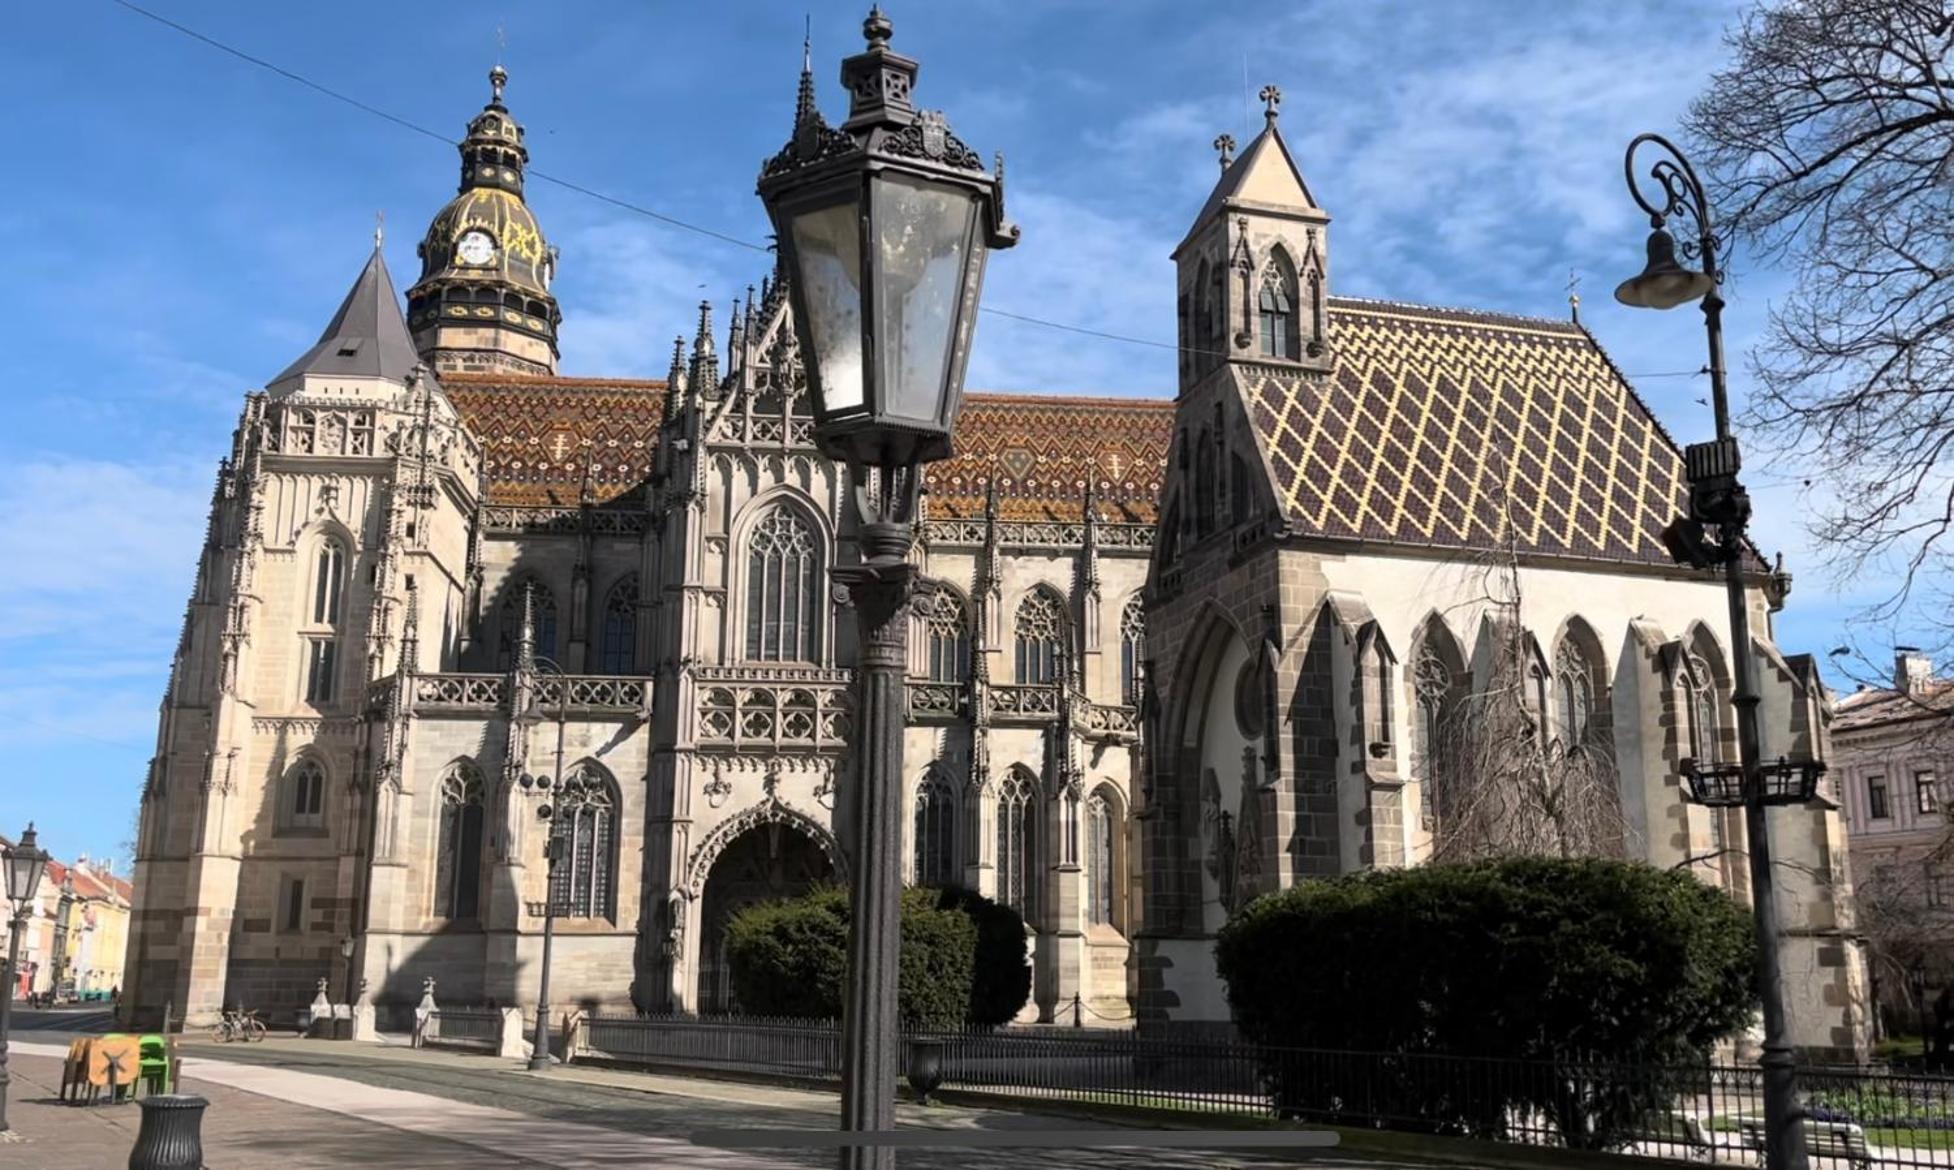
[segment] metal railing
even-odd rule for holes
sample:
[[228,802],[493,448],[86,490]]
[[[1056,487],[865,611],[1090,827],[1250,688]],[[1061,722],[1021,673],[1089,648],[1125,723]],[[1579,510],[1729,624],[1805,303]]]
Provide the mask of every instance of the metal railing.
[[[903,1038],[941,1041],[943,1089],[1199,1114],[1286,1118],[1308,1123],[1742,1165],[1762,1163],[1762,1078],[1757,1068],[1722,1064],[1644,1065],[1594,1060],[1533,1060],[1265,1047],[1237,1040],[1156,1038],[1129,1032],[1059,1028],[1011,1028],[989,1032],[906,1032]],[[1954,1168],[1954,1079],[1847,1069],[1802,1069],[1799,1074],[1809,1144],[1816,1167]],[[839,1029],[834,1021],[739,1017],[589,1016],[573,1029],[571,1058],[827,1081],[840,1077]],[[906,1068],[909,1045],[898,1056]]]
[[439,1008],[429,1014],[418,1031],[418,1043],[424,1046],[495,1050],[499,1049],[501,1030],[501,1012],[493,1008]]

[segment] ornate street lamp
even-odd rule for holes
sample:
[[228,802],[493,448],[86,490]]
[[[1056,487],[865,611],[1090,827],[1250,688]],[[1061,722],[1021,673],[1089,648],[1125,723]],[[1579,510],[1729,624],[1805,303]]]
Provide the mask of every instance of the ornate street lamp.
[[[1684,451],[1689,490],[1688,514],[1671,524],[1662,537],[1675,561],[1692,568],[1722,568],[1726,581],[1740,759],[1736,766],[1685,759],[1681,768],[1690,796],[1709,807],[1745,807],[1754,918],[1757,924],[1764,1032],[1761,1066],[1766,1120],[1766,1163],[1770,1170],[1805,1170],[1807,1159],[1783,996],[1779,934],[1766,810],[1769,806],[1810,802],[1824,764],[1813,759],[1762,765],[1754,663],[1744,575],[1751,504],[1737,477],[1742,462],[1729,424],[1717,256],[1719,245],[1706,194],[1690,163],[1670,141],[1657,134],[1641,134],[1629,144],[1624,165],[1629,190],[1652,223],[1644,272],[1620,284],[1616,300],[1633,307],[1669,309],[1701,298],[1706,325],[1716,438],[1711,442],[1691,444]],[[1659,154],[1648,172],[1657,190],[1652,200],[1637,183],[1636,152],[1646,145]],[[1672,217],[1695,225],[1680,244],[1665,226]],[[1700,269],[1686,268],[1678,256],[1700,264]]]
[[48,854],[37,847],[35,830],[31,822],[17,844],[0,851],[0,871],[4,876],[6,897],[11,908],[7,962],[4,974],[4,987],[0,989],[0,1133],[10,1129],[6,1115],[7,1093],[11,1077],[7,1067],[11,1004],[17,988],[20,942],[48,860]]
[[[557,874],[564,850],[564,841],[553,822],[556,815],[583,801],[586,793],[579,777],[566,782],[563,771],[565,729],[567,725],[570,685],[562,670],[551,659],[531,654],[529,609],[533,602],[526,593],[521,662],[525,670],[543,677],[554,677],[559,693],[553,775],[522,774],[518,781],[524,792],[534,791],[540,799],[536,809],[538,819],[550,830],[545,840],[546,873],[543,905],[544,931],[536,1021],[532,1037],[532,1053],[527,1067],[533,1072],[547,1071],[552,1065],[549,1038],[549,989],[556,908]],[[525,726],[533,729],[549,717],[543,713],[540,696],[535,696],[515,718]]]
[[[1019,232],[1003,219],[1001,156],[992,174],[977,153],[954,136],[940,113],[918,110],[911,101],[919,63],[888,48],[893,26],[877,7],[864,22],[867,50],[842,62],[841,79],[852,97],[847,121],[830,129],[815,104],[811,69],[804,63],[795,129],[788,146],[764,164],[757,186],[779,240],[813,415],[815,445],[848,468],[863,563],[833,569],[839,591],[855,609],[859,632],[857,781],[843,831],[850,848],[852,888],[848,986],[844,1004],[843,1130],[888,1131],[894,1123],[901,776],[907,610],[918,572],[907,562],[923,464],[950,456],[987,250],[1015,245]],[[893,1167],[891,1147],[844,1148],[842,1167]]]

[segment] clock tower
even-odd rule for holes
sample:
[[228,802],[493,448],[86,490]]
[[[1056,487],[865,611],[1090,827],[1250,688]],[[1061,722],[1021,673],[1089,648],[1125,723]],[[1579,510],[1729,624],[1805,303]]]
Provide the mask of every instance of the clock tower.
[[459,194],[435,216],[419,248],[423,272],[408,293],[408,321],[417,350],[437,371],[492,372],[544,375],[555,374],[560,311],[550,289],[558,253],[546,241],[523,196],[526,150],[523,131],[502,101],[508,73],[498,64],[490,73],[492,100],[471,122],[460,148],[462,167]]

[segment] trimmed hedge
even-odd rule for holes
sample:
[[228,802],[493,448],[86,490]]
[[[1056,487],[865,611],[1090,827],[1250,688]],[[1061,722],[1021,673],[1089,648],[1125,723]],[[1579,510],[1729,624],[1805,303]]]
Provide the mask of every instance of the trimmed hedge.
[[[940,1030],[999,1025],[1013,1017],[1029,995],[1030,978],[1022,919],[1013,911],[967,891],[910,888],[902,896],[898,1015],[904,1027]],[[744,1013],[820,1019],[840,1018],[847,961],[848,893],[839,887],[824,887],[797,898],[752,905],[735,912],[727,927],[726,954],[735,995]]]
[[[1571,1144],[1596,1149],[1616,1144],[1674,1089],[1647,1068],[1701,1063],[1714,1042],[1747,1025],[1756,1007],[1756,942],[1750,915],[1725,894],[1684,873],[1603,859],[1512,858],[1369,872],[1304,884],[1255,900],[1220,931],[1215,958],[1242,1034],[1262,1045],[1374,1053],[1642,1065],[1636,1072],[1582,1069],[1584,1085],[1575,1102],[1520,1085],[1540,1078],[1513,1074],[1511,1087],[1466,1093],[1437,1083],[1431,1061],[1401,1060],[1395,1068],[1394,1111],[1436,1127],[1496,1133],[1511,1107],[1529,1104],[1554,1116]],[[1270,1067],[1288,1105],[1307,1109],[1313,1092],[1301,1076]]]

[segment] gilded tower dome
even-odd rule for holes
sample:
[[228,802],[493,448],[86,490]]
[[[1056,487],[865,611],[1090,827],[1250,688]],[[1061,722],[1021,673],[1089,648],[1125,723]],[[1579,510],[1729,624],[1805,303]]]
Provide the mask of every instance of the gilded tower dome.
[[492,100],[471,122],[459,148],[463,165],[458,195],[435,216],[419,248],[422,274],[408,294],[408,320],[418,348],[438,369],[550,374],[555,372],[560,311],[550,289],[557,257],[523,198],[524,172],[528,159],[523,130],[502,101],[507,71],[498,64],[490,73]]

